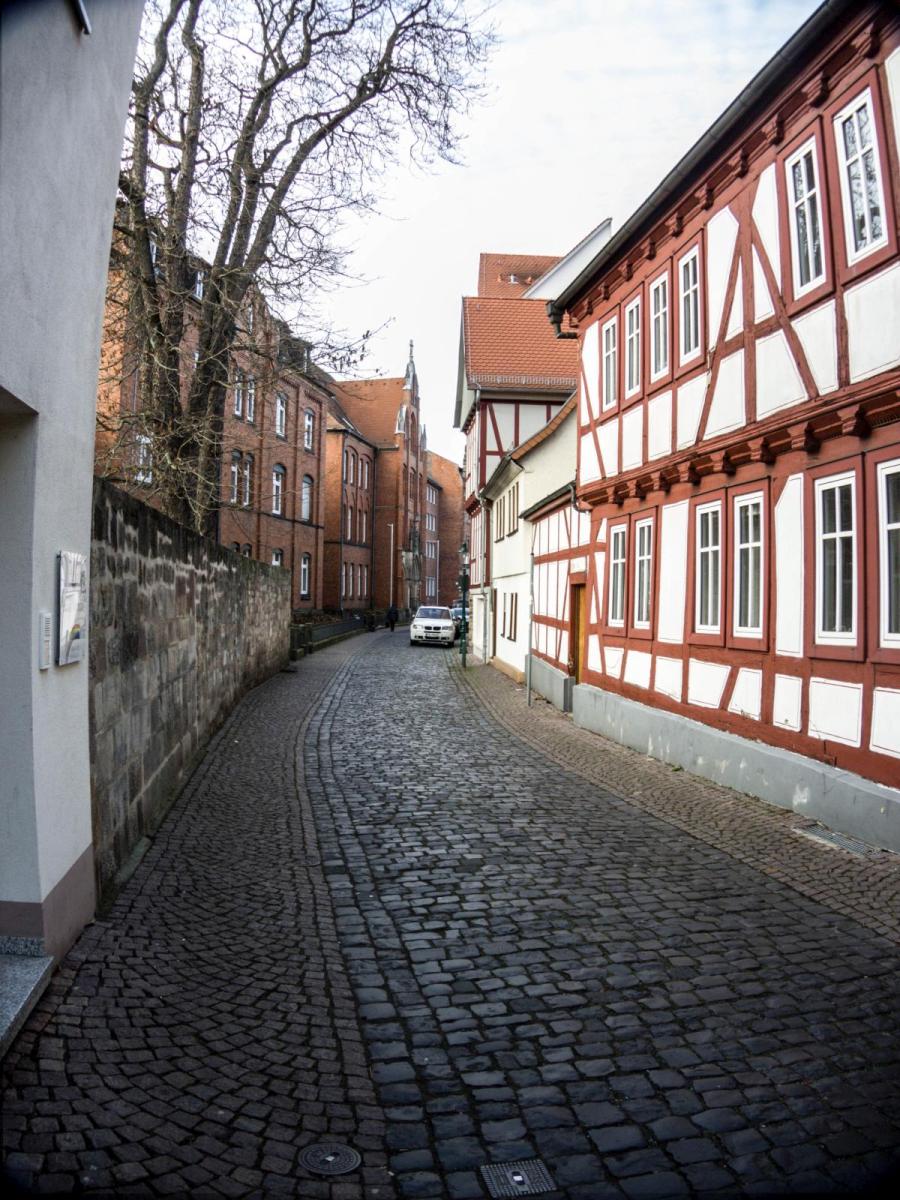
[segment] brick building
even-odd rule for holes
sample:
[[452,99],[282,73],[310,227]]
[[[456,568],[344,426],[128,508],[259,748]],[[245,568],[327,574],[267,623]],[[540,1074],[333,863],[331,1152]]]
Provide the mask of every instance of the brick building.
[[[436,566],[436,598],[439,603],[449,604],[459,595],[458,578],[460,570],[459,550],[466,537],[467,519],[463,508],[462,475],[460,466],[432,451],[428,451],[426,479],[426,527],[429,513],[434,517],[434,528],[425,535],[435,542],[435,557],[431,560]],[[428,507],[429,488],[436,498],[433,508]]]
[[[286,325],[271,316],[260,293],[251,290],[244,305],[241,333],[231,356],[230,382],[225,403],[217,536],[219,542],[242,554],[290,570],[292,577],[292,607],[301,611],[323,607],[325,494],[323,484],[328,377],[312,363],[308,344],[293,336]],[[152,461],[151,440],[140,409],[138,356],[132,352],[121,318],[123,275],[117,271],[115,249],[109,282],[95,442],[95,469],[152,505],[161,507],[160,466]],[[197,362],[197,320],[203,295],[204,269],[198,264],[194,287],[186,305],[186,325],[181,347],[182,401],[186,402],[191,373]]]
[[325,478],[324,585],[323,602],[324,608],[344,611],[367,609],[372,603],[373,518],[376,474],[375,465],[376,448],[352,422],[334,395],[328,401],[325,436]]

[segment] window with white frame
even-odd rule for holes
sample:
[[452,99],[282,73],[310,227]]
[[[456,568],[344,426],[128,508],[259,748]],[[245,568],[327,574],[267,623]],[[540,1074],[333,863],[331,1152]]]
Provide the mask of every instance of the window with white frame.
[[242,551],[242,555],[248,558],[252,557],[252,545],[248,543],[243,545]]
[[615,317],[603,325],[602,332],[602,409],[606,410],[615,406],[617,399],[618,367],[617,320]]
[[346,528],[345,537],[347,541],[352,541],[353,519],[354,510],[352,505],[348,505],[346,509]]
[[273,549],[272,554],[271,565],[280,567],[283,566],[284,558],[284,553],[282,549],[279,548]]
[[504,537],[505,531],[505,498],[501,497],[496,503],[495,507],[494,522],[494,540],[499,541]]
[[653,524],[652,519],[643,519],[635,523],[635,564],[634,623],[636,628],[645,629],[649,628],[650,622],[652,587],[652,554]]
[[347,580],[346,563],[342,563],[341,568],[341,597],[346,599],[347,593]]
[[856,643],[856,542],[855,501],[856,481],[853,472],[818,480],[815,484],[816,566],[816,640],[828,644],[851,645]]
[[246,420],[252,424],[255,419],[255,404],[256,382],[255,377],[251,375],[246,378]]
[[202,300],[204,295],[205,277],[205,272],[202,270],[197,270],[195,276],[193,293],[196,299]]
[[888,233],[884,212],[883,179],[877,142],[871,93],[867,88],[837,115],[834,122],[840,171],[848,261],[852,264],[887,242]]
[[369,488],[369,459],[363,459],[363,470],[364,472],[363,485],[365,489]]
[[136,455],[135,482],[144,485],[149,485],[153,482],[152,439],[148,434],[138,434],[136,441]]
[[315,417],[313,411],[306,409],[304,416],[304,448],[308,450],[313,450]]
[[699,283],[699,251],[696,247],[679,261],[680,327],[680,360],[682,365],[700,353],[700,306]]
[[249,333],[254,333],[255,317],[252,301],[249,301],[246,307],[245,314],[246,328]]
[[763,498],[761,492],[750,495],[736,497],[734,503],[734,632],[736,636],[749,636],[760,637],[762,633],[763,514]]
[[343,455],[344,480],[348,481],[349,461],[349,450],[345,447]]
[[363,568],[362,564],[357,564],[356,572],[357,576],[357,597],[361,599],[364,594],[363,589]]
[[640,299],[639,297],[626,307],[624,316],[625,330],[625,386],[624,393],[626,397],[636,393],[640,389],[641,381],[641,358]]
[[651,338],[651,379],[655,380],[667,373],[669,366],[669,276],[665,274],[655,281],[650,288]]
[[517,481],[511,488],[508,494],[508,530],[509,534],[515,533],[518,529],[519,489],[519,485]]
[[235,369],[233,380],[233,407],[234,415],[239,418],[243,416],[243,397],[244,375],[242,369]]
[[310,593],[310,565],[311,557],[308,553],[301,556],[299,587],[301,597],[308,598]]
[[365,509],[361,508],[358,511],[358,541],[363,543],[366,541],[367,531],[367,513]]
[[199,349],[194,349],[192,356],[192,370],[196,372],[199,362]]
[[313,489],[314,483],[312,476],[304,475],[302,479],[301,490],[301,520],[306,521],[310,521],[312,517]]
[[626,569],[626,549],[627,527],[623,525],[612,529],[610,533],[610,565],[608,611],[608,620],[610,625],[624,625]]
[[880,553],[880,640],[882,646],[900,648],[900,459],[878,465],[877,473]]
[[253,467],[253,456],[249,454],[244,455],[242,477],[242,505],[245,507],[250,507],[252,498]]
[[272,479],[272,513],[275,515],[283,515],[285,483],[286,470],[282,465],[278,464],[273,468]]
[[356,456],[351,450],[349,457],[349,467],[348,482],[352,483],[355,482],[355,476]]
[[720,629],[721,569],[722,546],[721,541],[721,506],[718,502],[698,507],[696,511],[696,545],[695,630],[702,633],[718,633]]
[[241,464],[241,455],[239,451],[233,451],[231,456],[229,500],[231,504],[237,504],[239,495]]
[[287,395],[282,391],[276,392],[275,416],[275,430],[277,435],[282,437],[286,436],[287,404]]
[[823,280],[825,276],[824,256],[822,242],[820,190],[819,185],[816,140],[812,138],[785,162],[790,215],[789,219],[795,296],[800,296]]

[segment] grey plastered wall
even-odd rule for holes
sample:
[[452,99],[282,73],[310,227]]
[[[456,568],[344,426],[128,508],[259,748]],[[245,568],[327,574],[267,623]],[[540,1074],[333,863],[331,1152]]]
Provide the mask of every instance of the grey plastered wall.
[[90,0],[91,36],[82,31],[74,5],[57,0],[10,0],[0,12],[0,511],[0,627],[2,631],[0,706],[0,934],[21,938],[60,955],[93,914],[88,726],[88,663],[38,670],[38,612],[55,613],[57,554],[61,549],[89,555],[94,426],[102,316],[123,132],[142,9],[142,0]]
[[101,480],[95,480],[91,561],[91,740],[94,849],[99,889],[110,884],[141,837],[153,831],[199,750],[245,691],[280,669],[289,660],[290,572],[242,557],[195,534]]
[[533,690],[551,702],[555,707],[565,712],[571,711],[573,678],[533,655],[531,655],[531,680]]
[[854,835],[874,845],[900,852],[900,792],[806,757],[715,729],[696,721],[633,701],[582,683],[573,689],[573,718],[578,725],[672,765],[820,821],[835,830]]

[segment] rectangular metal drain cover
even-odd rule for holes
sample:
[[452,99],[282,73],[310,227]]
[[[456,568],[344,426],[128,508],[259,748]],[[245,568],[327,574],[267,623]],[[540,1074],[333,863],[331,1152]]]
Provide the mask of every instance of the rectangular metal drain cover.
[[874,848],[855,838],[822,828],[813,829],[799,829],[795,831],[805,837],[820,843],[843,849],[859,856],[868,857],[877,852]]
[[555,1185],[544,1162],[539,1159],[532,1159],[480,1166],[480,1170],[491,1197],[502,1198],[537,1195],[555,1190]]

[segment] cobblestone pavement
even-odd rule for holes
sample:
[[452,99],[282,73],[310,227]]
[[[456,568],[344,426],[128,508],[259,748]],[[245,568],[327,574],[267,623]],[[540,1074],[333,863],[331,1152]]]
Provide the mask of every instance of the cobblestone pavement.
[[[384,633],[329,648],[255,691],[236,710],[109,916],[88,929],[6,1059],[5,1172],[28,1189],[114,1195],[290,1195],[330,1200],[485,1197],[481,1164],[541,1157],[557,1186],[547,1200],[598,1200],[718,1192],[731,1195],[859,1192],[887,1178],[900,1158],[900,963],[897,952],[897,877],[891,860],[864,860],[809,844],[791,831],[791,817],[612,747],[542,708],[527,711],[515,687],[486,668],[460,676],[451,655]],[[297,1155],[306,1144],[327,1138],[349,1143],[363,1155],[362,1169],[329,1182],[302,1170]]]

